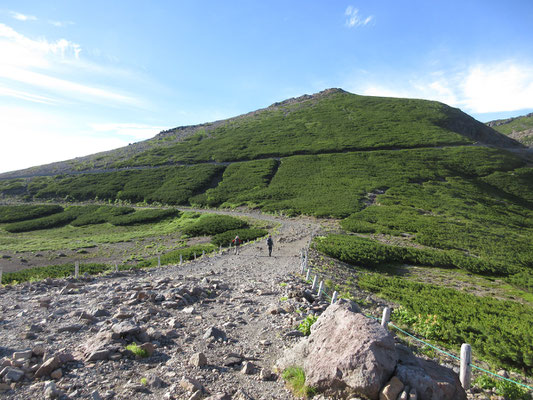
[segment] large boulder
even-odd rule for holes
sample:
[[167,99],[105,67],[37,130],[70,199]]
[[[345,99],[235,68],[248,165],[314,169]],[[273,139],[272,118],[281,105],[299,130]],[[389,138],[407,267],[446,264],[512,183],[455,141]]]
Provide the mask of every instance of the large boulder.
[[304,357],[303,366],[306,376],[306,385],[317,388],[321,393],[338,395],[340,391],[347,395],[359,395],[371,399],[378,399],[380,390],[393,374],[397,361],[397,355],[395,349],[393,336],[377,322],[364,316],[354,302],[342,300],[328,308],[311,328],[311,333],[308,339],[297,346],[296,354],[288,354],[278,367],[286,367],[289,362],[298,365],[300,358]]
[[409,349],[401,345],[397,345],[397,352],[399,356],[399,362],[397,366],[395,375],[407,386],[416,389],[417,395],[419,400],[466,400],[467,396],[461,385],[459,378],[453,371],[430,360],[425,360],[414,356]]
[[302,340],[293,348],[286,351],[282,359],[277,362],[277,369],[282,371],[290,366],[303,367],[306,377],[305,385],[314,387],[320,392],[338,398],[350,398],[354,396],[375,400],[380,399],[380,390],[382,398],[396,398],[404,385],[416,390],[419,400],[466,400],[466,395],[456,374],[451,370],[432,362],[415,357],[409,349],[401,345],[396,345],[392,334],[377,322],[364,316],[354,302],[342,300],[328,307],[311,328],[310,336]]

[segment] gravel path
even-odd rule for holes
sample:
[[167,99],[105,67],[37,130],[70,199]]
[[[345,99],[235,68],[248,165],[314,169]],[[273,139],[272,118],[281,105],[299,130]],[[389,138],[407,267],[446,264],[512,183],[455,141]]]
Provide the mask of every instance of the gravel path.
[[[252,212],[226,212],[230,214],[264,219],[280,224],[276,234],[273,257],[268,257],[265,242],[243,245],[238,256],[229,251],[179,266],[172,265],[154,269],[78,280],[49,280],[0,289],[0,363],[0,392],[5,399],[61,398],[122,399],[182,399],[205,398],[222,392],[235,399],[293,399],[278,376],[268,376],[283,349],[298,340],[294,327],[313,308],[304,300],[290,294],[298,289],[298,280],[293,276],[299,269],[299,254],[319,225],[312,219],[284,219]],[[137,358],[124,347],[134,342],[143,345],[152,355],[146,358]],[[42,364],[53,364],[47,371]]]

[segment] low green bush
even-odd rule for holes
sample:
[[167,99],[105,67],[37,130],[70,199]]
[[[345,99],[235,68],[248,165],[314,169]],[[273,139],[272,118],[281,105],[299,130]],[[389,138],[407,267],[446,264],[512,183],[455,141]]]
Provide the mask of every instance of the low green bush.
[[314,315],[309,315],[298,325],[297,329],[301,332],[306,336],[309,336],[311,332],[310,330],[312,325],[317,321],[318,317]]
[[267,235],[269,233],[266,230],[257,228],[244,228],[242,229],[237,229],[228,231],[215,235],[211,239],[211,243],[217,246],[229,246],[237,234],[242,241],[250,241]]
[[131,207],[100,206],[95,209],[91,212],[87,212],[81,215],[73,221],[71,223],[72,226],[82,226],[105,223],[110,221],[111,218],[122,215],[133,213],[135,209]]
[[[48,278],[65,278],[70,276],[74,276],[75,268],[74,263],[67,263],[69,264],[47,266],[43,267],[34,267],[15,272],[4,272],[2,279],[2,284],[9,284],[37,280],[42,280]],[[112,267],[108,265],[100,263],[88,263],[86,264],[80,264],[79,268],[80,275],[87,273],[93,275],[99,274],[111,270]]]
[[11,233],[16,233],[55,228],[66,225],[78,218],[81,215],[86,212],[90,212],[91,208],[80,206],[69,206],[62,212],[55,213],[44,217],[23,221],[11,223],[4,226],[5,230]]
[[379,296],[404,306],[403,322],[411,320],[412,329],[421,335],[429,334],[433,339],[449,348],[458,349],[462,343],[470,343],[475,355],[500,367],[518,368],[529,374],[533,371],[533,348],[527,344],[533,343],[533,316],[530,305],[489,297],[482,297],[453,289],[415,282],[398,277],[389,277],[375,273],[359,274],[358,284],[362,289],[373,292]]
[[305,373],[302,367],[292,366],[285,369],[282,373],[282,378],[286,381],[287,385],[296,397],[306,399],[316,394],[316,389],[305,385]]
[[39,218],[58,213],[63,212],[63,207],[56,205],[5,205],[0,207],[0,223],[6,223],[15,222]]
[[181,212],[176,209],[142,209],[131,213],[109,217],[108,222],[116,226],[124,226],[138,224],[142,224],[152,222],[154,222],[173,217],[178,217]]
[[[217,248],[213,245],[208,243],[209,244],[203,244],[195,245],[188,247],[171,251],[162,255],[161,256],[161,265],[171,264],[175,264],[179,263],[181,257],[183,261],[191,260],[194,259],[194,254],[198,257],[202,255],[202,252],[209,253],[215,250]],[[137,263],[140,268],[151,267],[157,266],[157,257]]]
[[191,224],[183,228],[183,233],[190,236],[211,236],[230,230],[248,227],[248,223],[244,220],[226,215],[219,215],[210,214],[206,215],[202,215]]

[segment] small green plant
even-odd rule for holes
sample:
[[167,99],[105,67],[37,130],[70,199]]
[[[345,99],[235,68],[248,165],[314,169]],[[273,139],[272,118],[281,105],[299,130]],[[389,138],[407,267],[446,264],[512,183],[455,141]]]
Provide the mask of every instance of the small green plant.
[[494,379],[486,375],[483,375],[474,380],[473,385],[486,390],[493,390],[498,395],[502,396],[508,400],[531,400],[531,394],[527,390],[523,389],[518,385],[514,383],[507,381],[499,379]]
[[280,282],[280,287],[286,287],[287,285],[287,283],[286,282],[282,282],[281,284]]
[[280,299],[281,302],[287,301],[288,299],[288,297],[284,296],[283,295]]
[[147,378],[144,377],[140,379],[140,383],[145,386],[149,383],[148,382]]
[[308,315],[299,325],[297,329],[301,332],[306,336],[310,336],[310,330],[312,325],[317,321],[318,317],[314,315]]
[[140,358],[144,358],[148,357],[148,352],[144,349],[139,346],[135,343],[133,343],[127,346],[126,345],[126,350],[130,351],[132,353],[136,356]]
[[282,377],[286,382],[293,394],[298,397],[302,397],[306,399],[316,394],[316,389],[305,385],[305,373],[302,367],[293,366],[283,370]]

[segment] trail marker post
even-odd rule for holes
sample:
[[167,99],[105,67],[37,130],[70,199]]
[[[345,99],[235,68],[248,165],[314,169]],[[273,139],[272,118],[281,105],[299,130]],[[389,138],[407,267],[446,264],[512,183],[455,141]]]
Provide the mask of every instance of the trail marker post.
[[460,379],[463,389],[466,390],[470,389],[471,377],[471,348],[470,344],[463,343],[461,347],[461,354],[460,360],[461,358],[460,369]]
[[183,262],[183,256],[184,255],[180,254],[180,258],[179,265],[181,266]]
[[195,261],[197,257],[196,256],[196,252],[194,252],[194,259]]
[[219,248],[219,254],[222,254],[222,245],[220,245]]
[[390,319],[390,313],[391,311],[389,307],[385,307],[383,311],[382,321],[381,322],[381,326],[385,327],[387,329],[388,324]]
[[77,260],[75,263],[75,279],[78,279],[79,277],[79,263]]
[[305,280],[308,281],[310,277],[310,274],[311,270],[309,269],[307,269],[306,277]]
[[202,257],[206,256],[205,255],[205,250],[202,250]]
[[337,301],[337,297],[338,295],[337,291],[334,291],[332,296],[331,303],[332,304],[333,304]]
[[119,272],[118,265],[115,261],[115,272],[118,273]]
[[317,275],[315,275],[313,281],[312,285],[312,289],[310,290],[314,291],[316,289],[317,279],[318,279]]
[[161,267],[161,256],[159,255],[157,256],[158,262],[158,267]]
[[323,284],[323,280],[321,280],[319,286],[318,291],[317,295],[318,293],[318,297],[320,300],[322,296]]
[[0,267],[0,286],[2,283],[3,268],[4,267]]

